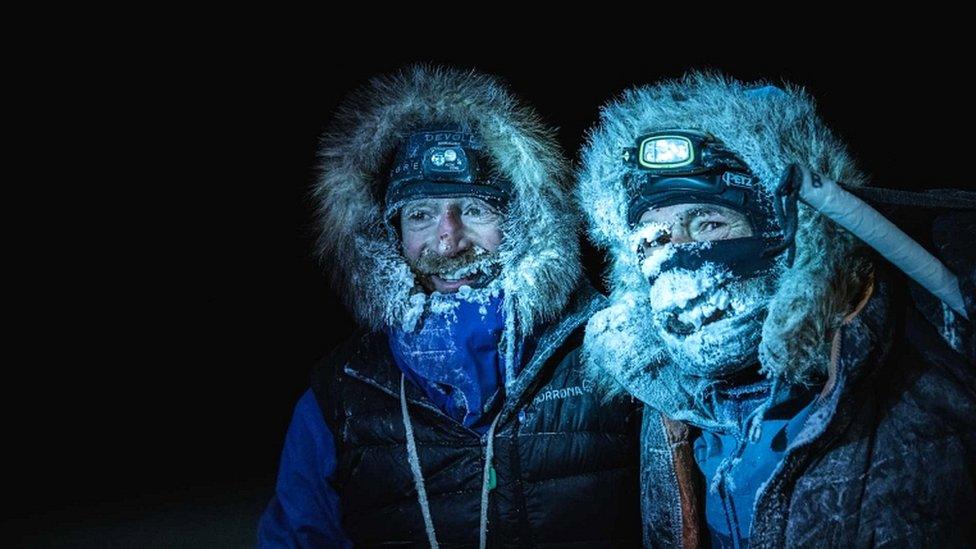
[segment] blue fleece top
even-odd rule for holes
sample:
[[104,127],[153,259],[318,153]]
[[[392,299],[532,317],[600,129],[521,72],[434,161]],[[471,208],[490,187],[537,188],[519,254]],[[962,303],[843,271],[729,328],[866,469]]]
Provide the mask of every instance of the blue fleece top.
[[[705,516],[713,548],[744,548],[748,546],[755,501],[761,488],[784,457],[787,448],[797,437],[814,405],[815,392],[797,387],[780,403],[771,407],[763,416],[760,440],[745,444],[740,461],[726,474],[716,490],[706,489]],[[736,451],[741,435],[737,433],[721,433],[702,431],[693,446],[695,459],[705,478],[706,486],[710,485],[720,465]],[[725,404],[738,408],[744,424],[752,411],[761,404],[761,400],[737,399]]]

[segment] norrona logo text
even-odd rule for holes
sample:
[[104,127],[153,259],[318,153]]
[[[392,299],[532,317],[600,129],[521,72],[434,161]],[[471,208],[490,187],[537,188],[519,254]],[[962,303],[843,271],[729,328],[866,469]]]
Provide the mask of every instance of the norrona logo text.
[[538,405],[552,400],[563,399],[576,396],[581,396],[584,394],[592,392],[592,384],[588,381],[584,381],[579,385],[558,389],[547,390],[540,393],[533,399],[533,404]]

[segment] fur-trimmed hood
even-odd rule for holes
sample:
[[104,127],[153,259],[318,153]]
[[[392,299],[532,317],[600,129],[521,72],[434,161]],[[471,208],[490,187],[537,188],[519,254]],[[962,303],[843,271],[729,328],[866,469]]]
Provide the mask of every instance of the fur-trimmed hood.
[[[655,130],[690,129],[709,132],[741,157],[760,181],[764,191],[772,193],[788,165],[796,161],[836,181],[859,187],[867,180],[857,169],[845,147],[816,114],[814,101],[803,89],[788,85],[783,90],[764,83],[744,83],[718,74],[693,72],[678,80],[630,89],[601,109],[599,124],[590,132],[582,154],[577,197],[585,214],[591,239],[608,252],[612,263],[609,278],[611,307],[595,315],[588,326],[585,348],[591,367],[614,389],[628,389],[660,368],[661,355],[644,309],[650,285],[640,270],[626,216],[628,198],[635,189],[629,188],[622,156],[625,147],[633,147],[638,136]],[[768,376],[796,383],[826,372],[830,354],[830,337],[863,289],[864,270],[860,244],[853,237],[801,203],[797,231],[795,264],[780,275],[763,324],[759,355],[762,369]]]
[[319,152],[320,174],[314,188],[319,233],[318,251],[340,295],[362,325],[372,329],[411,325],[420,289],[401,252],[400,241],[387,230],[382,213],[388,167],[397,144],[416,128],[434,121],[466,125],[481,138],[494,169],[512,181],[513,193],[503,227],[503,241],[499,251],[502,264],[500,279],[507,311],[514,313],[524,334],[538,323],[553,318],[562,310],[581,276],[576,213],[571,202],[566,161],[551,129],[543,125],[535,111],[514,97],[498,79],[484,74],[439,67],[415,66],[388,76],[375,78],[345,101],[322,138]]

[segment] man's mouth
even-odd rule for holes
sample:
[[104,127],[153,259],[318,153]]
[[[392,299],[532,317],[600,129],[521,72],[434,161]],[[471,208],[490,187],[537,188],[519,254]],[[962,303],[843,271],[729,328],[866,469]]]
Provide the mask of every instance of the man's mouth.
[[452,270],[428,275],[436,290],[442,293],[456,291],[462,286],[479,287],[493,277],[493,271],[498,268],[495,263],[487,261],[475,261]]
[[690,335],[702,327],[713,323],[726,317],[726,312],[723,310],[716,310],[708,316],[702,319],[699,325],[689,322],[685,322],[681,320],[681,315],[674,313],[670,313],[667,317],[665,323],[665,328],[674,335],[681,336],[686,336]]
[[483,262],[476,261],[452,270],[435,274],[444,281],[455,281],[465,279],[471,279],[480,276],[486,266]]
[[456,291],[463,286],[475,286],[479,277],[446,278],[436,275],[430,275],[431,280],[433,283],[436,290],[442,293]]
[[679,336],[688,336],[705,326],[711,324],[735,314],[731,305],[728,292],[724,289],[720,289],[705,295],[701,295],[690,301],[683,308],[670,310],[665,313],[664,328],[673,334]]

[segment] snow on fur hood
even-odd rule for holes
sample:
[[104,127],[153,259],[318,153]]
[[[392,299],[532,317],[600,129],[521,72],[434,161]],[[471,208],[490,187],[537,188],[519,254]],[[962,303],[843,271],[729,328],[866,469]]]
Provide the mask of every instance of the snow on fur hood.
[[475,72],[438,67],[417,66],[374,79],[349,97],[339,108],[334,121],[326,130],[320,143],[320,174],[314,188],[319,236],[317,249],[340,295],[362,325],[374,329],[408,324],[419,287],[402,254],[399,239],[388,231],[382,216],[388,166],[397,144],[416,128],[432,121],[465,124],[481,137],[494,169],[509,178],[514,191],[503,227],[504,237],[499,251],[502,263],[501,282],[507,310],[514,313],[524,334],[537,323],[551,319],[561,311],[581,276],[577,236],[578,219],[570,195],[566,161],[551,129],[543,125],[537,113],[519,100],[496,78]]

